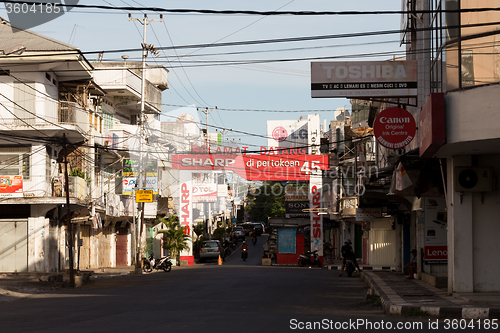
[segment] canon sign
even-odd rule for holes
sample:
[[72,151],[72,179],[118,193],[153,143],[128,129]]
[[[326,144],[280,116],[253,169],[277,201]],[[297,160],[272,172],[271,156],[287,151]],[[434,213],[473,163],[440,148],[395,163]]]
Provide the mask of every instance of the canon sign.
[[414,118],[407,110],[397,107],[393,107],[381,111],[374,121],[373,127],[375,136],[378,142],[383,146],[390,149],[401,149],[410,143],[414,138],[416,134],[416,124]]

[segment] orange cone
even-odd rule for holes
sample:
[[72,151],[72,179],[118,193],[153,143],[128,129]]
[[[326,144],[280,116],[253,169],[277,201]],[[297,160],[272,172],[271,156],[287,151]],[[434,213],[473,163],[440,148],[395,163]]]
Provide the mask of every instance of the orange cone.
[[222,265],[222,260],[220,255],[219,254],[218,261],[218,265]]

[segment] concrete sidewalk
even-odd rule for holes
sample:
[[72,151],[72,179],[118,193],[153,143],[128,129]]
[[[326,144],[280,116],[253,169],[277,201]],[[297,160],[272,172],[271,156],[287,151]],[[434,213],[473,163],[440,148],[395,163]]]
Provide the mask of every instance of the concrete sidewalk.
[[[361,265],[361,277],[369,286],[369,296],[379,296],[385,313],[396,315],[427,315],[439,317],[471,319],[500,319],[500,292],[482,293],[463,293],[450,296],[446,288],[437,288],[423,281],[415,279],[409,280],[400,272],[396,272],[394,267],[376,267]],[[341,268],[341,260],[324,267],[339,272]],[[356,271],[352,277],[360,276]],[[342,278],[347,277],[345,273]]]
[[[62,273],[4,273],[0,275],[0,301],[8,299],[11,300],[18,298],[24,298],[57,290],[69,288],[69,275]],[[75,281],[78,287],[83,284],[102,280],[102,279],[134,274],[135,266],[122,266],[120,267],[101,268],[87,271],[81,271],[79,275],[75,276]]]

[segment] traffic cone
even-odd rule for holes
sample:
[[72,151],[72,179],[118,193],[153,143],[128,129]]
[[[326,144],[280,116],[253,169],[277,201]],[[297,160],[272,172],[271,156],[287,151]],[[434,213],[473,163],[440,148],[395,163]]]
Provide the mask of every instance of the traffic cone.
[[218,265],[222,265],[222,260],[220,255],[219,254],[218,261]]

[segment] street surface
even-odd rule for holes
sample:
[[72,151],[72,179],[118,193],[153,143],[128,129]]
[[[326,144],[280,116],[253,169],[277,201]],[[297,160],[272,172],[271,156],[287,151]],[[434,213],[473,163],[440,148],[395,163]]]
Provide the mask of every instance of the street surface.
[[[31,298],[15,299],[0,298],[0,312],[1,332],[72,332],[234,332],[238,333],[255,332],[281,332],[304,331],[316,322],[316,330],[375,332],[387,331],[444,332],[449,330],[428,330],[429,317],[394,317],[385,315],[375,301],[365,301],[366,285],[357,277],[338,277],[338,272],[316,268],[307,268],[276,266],[261,266],[262,246],[266,236],[261,236],[256,246],[249,243],[249,259],[242,261],[239,247],[220,267],[215,260],[192,267],[174,267],[170,273],[158,272],[136,276],[121,276],[103,279],[76,289],[66,289],[44,292]],[[407,329],[396,329],[397,324],[407,325]],[[391,330],[382,329],[389,324],[393,326]],[[415,327],[419,322],[423,322],[423,328]],[[371,323],[371,330],[362,321]],[[361,326],[353,326],[354,322]]]

